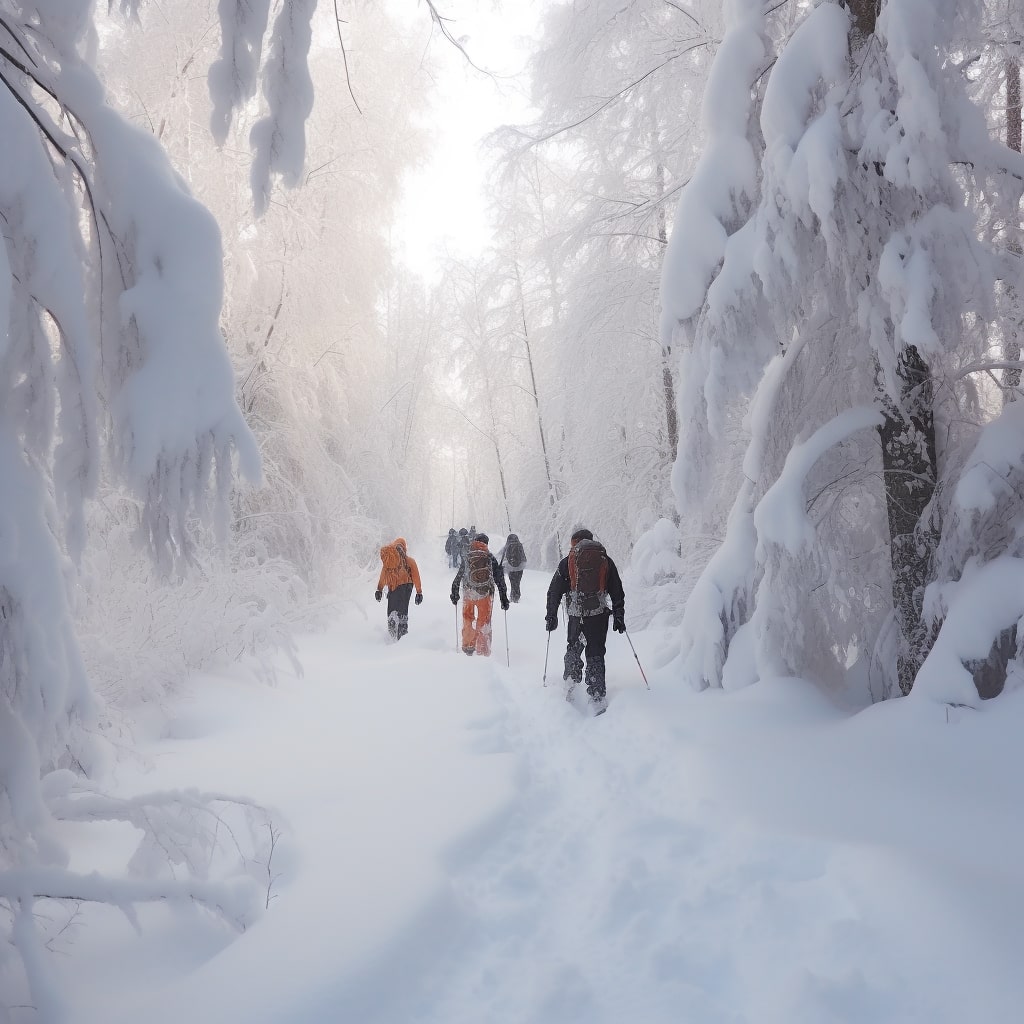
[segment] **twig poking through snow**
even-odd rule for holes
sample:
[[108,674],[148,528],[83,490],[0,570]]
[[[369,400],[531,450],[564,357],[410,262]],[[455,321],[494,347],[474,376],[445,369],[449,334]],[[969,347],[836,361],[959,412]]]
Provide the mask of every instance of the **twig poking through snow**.
[[271,892],[273,885],[280,876],[280,873],[274,874],[272,871],[272,864],[277,842],[281,835],[281,831],[275,828],[271,820],[266,826],[270,836],[270,843],[266,862],[267,882],[265,905],[265,909],[269,909],[269,906],[272,899],[277,898],[277,894]]

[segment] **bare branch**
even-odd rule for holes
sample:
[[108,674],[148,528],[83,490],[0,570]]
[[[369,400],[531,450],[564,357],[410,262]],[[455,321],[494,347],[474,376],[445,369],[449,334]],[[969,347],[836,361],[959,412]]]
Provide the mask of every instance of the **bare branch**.
[[350,75],[347,53],[344,43],[341,26],[344,23],[340,16],[338,8],[338,0],[334,0],[334,9],[340,47],[344,65],[346,81],[350,96],[358,112],[362,115],[363,112],[354,93]]
[[477,65],[470,56],[460,41],[454,37],[445,23],[452,20],[441,15],[438,11],[433,0],[424,0],[430,12],[432,20],[438,27],[445,38],[460,51],[467,62],[476,70],[493,78],[491,73]]
[[647,79],[671,63],[683,57],[696,50],[711,45],[706,40],[694,44],[669,57],[609,97],[592,111],[573,123],[556,128],[545,134],[537,136],[531,136],[518,129],[514,129],[516,133],[527,139],[530,144],[534,145],[549,141],[558,136],[579,127],[608,108]]
[[692,14],[679,4],[671,0],[664,0],[665,3],[689,19],[699,31],[704,32],[706,31],[704,27]]

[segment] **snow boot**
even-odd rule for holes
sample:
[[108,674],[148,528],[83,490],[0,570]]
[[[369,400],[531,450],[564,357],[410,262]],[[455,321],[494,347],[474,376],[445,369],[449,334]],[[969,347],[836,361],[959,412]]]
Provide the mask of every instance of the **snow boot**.
[[564,665],[563,680],[571,680],[571,688],[583,681],[583,660],[582,656],[583,646],[582,641],[578,641],[568,648],[564,657]]
[[392,641],[396,641],[400,638],[399,625],[399,616],[397,612],[393,611],[388,615],[388,632]]
[[590,704],[594,715],[602,714],[607,708],[605,676],[605,663],[603,657],[588,657],[586,671],[587,692],[590,700]]
[[462,646],[462,652],[468,656],[474,655],[475,651],[475,646]]

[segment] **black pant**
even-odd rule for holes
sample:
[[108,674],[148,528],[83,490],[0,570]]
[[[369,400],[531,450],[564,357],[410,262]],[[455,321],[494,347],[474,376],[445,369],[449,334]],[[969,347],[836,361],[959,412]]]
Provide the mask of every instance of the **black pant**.
[[520,585],[523,574],[523,570],[511,570],[507,573],[510,584],[510,598],[513,603],[517,603],[521,596]]
[[408,632],[408,609],[413,590],[413,584],[410,582],[388,590],[388,627],[389,633],[395,640],[399,639]]
[[563,679],[571,679],[574,684],[583,681],[583,653],[586,652],[586,683],[590,697],[604,697],[606,689],[605,680],[605,654],[610,612],[606,610],[598,615],[582,617],[569,616],[567,628],[567,650],[564,661],[565,669]]

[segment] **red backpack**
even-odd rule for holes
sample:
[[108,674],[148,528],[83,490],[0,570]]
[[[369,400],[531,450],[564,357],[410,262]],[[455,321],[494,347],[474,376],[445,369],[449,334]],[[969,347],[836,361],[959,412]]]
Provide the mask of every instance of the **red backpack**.
[[595,540],[582,539],[573,546],[568,557],[569,582],[571,590],[585,596],[594,596],[605,592],[607,585],[607,572],[608,562],[606,552],[602,544]]

